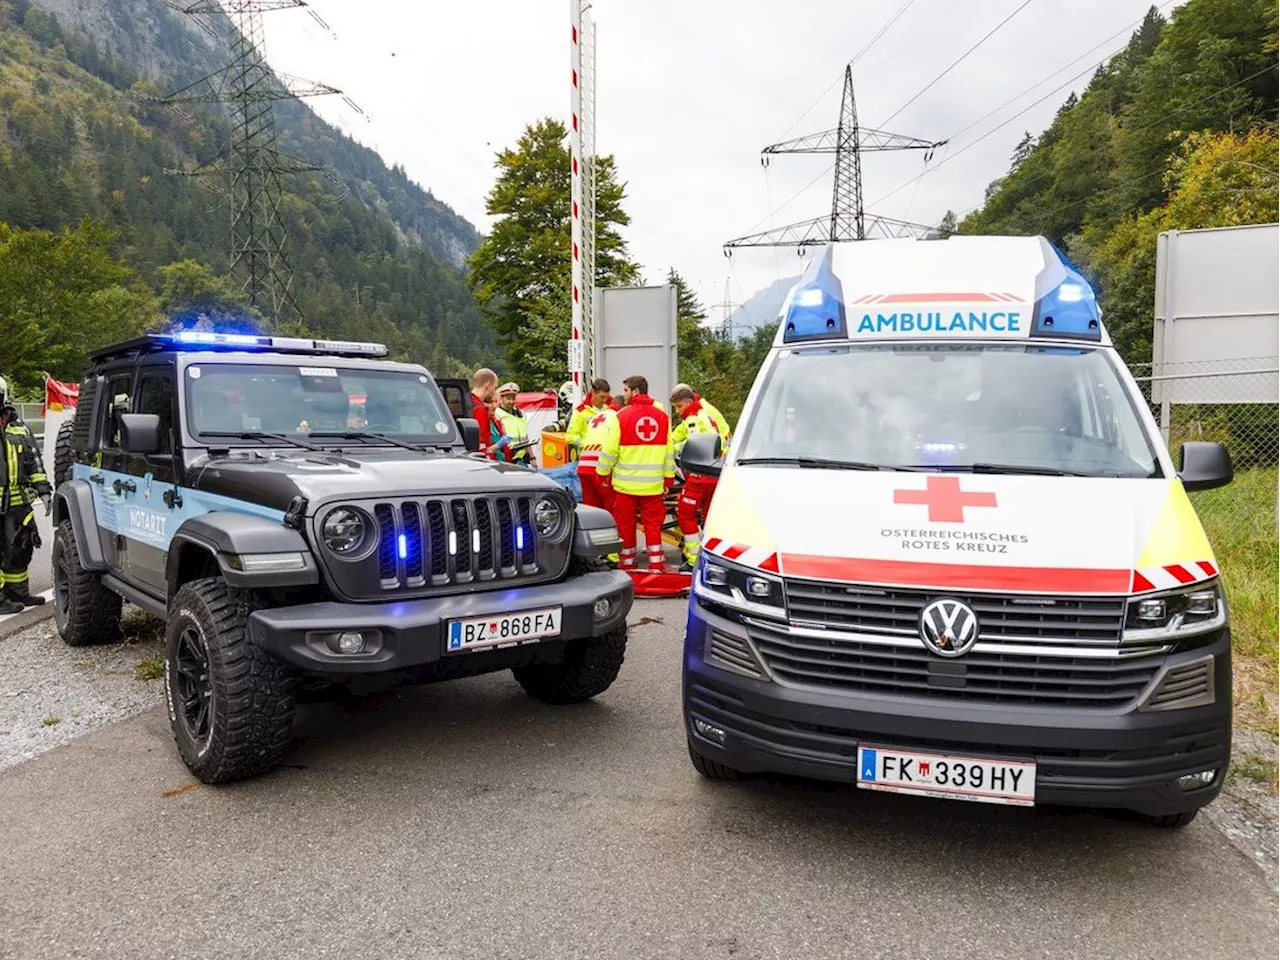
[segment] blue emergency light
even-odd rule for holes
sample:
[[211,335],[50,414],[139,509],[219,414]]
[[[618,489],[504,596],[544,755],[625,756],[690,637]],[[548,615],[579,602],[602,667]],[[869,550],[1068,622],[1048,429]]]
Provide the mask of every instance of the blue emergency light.
[[794,343],[819,340],[847,339],[848,331],[842,284],[831,268],[833,245],[828,243],[819,257],[815,258],[792,291],[782,311],[782,343]]
[[155,334],[148,338],[161,342],[167,342],[179,347],[222,348],[239,350],[323,355],[382,357],[387,355],[388,349],[384,344],[369,342],[322,340],[249,334],[223,333],[189,330],[170,334]]
[[1100,314],[1093,289],[1085,278],[1053,244],[1041,238],[1049,265],[1040,280],[1049,284],[1047,291],[1039,296],[1034,306],[1031,330],[1031,336],[1102,341],[1102,328]]

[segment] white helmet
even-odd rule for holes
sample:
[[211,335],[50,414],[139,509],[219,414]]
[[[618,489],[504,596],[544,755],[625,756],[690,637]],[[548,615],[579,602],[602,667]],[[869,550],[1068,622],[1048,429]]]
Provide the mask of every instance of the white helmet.
[[0,407],[5,406],[9,400],[9,391],[7,382],[3,376],[0,376]]

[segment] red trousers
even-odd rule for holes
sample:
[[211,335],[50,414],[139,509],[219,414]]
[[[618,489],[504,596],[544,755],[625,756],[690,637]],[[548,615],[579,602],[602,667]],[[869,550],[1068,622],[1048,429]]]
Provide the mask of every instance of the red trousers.
[[648,569],[654,571],[665,570],[665,556],[662,535],[662,528],[665,517],[664,495],[636,496],[614,491],[613,515],[624,546],[620,553],[620,568],[624,570],[636,569],[637,515],[643,524],[648,558]]
[[612,513],[613,509],[614,494],[611,478],[601,476],[593,470],[589,472],[579,472],[578,478],[582,488],[582,501],[584,505],[602,508]]
[[687,477],[676,506],[676,515],[683,537],[683,553],[687,562],[691,565],[696,562],[701,544],[701,527],[708,513],[717,483],[715,479],[693,475]]

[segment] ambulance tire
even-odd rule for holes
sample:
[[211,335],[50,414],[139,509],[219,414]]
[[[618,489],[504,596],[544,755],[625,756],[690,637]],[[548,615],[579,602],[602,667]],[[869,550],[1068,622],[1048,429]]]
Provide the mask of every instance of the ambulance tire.
[[297,677],[290,667],[250,641],[247,618],[257,605],[254,594],[229,588],[220,577],[193,580],[180,587],[171,604],[165,639],[164,678],[167,711],[179,753],[191,773],[207,785],[250,779],[274,769],[287,755],[296,703]]
[[1148,825],[1170,829],[1179,829],[1188,825],[1197,817],[1198,809],[1174,814],[1157,816],[1147,815],[1139,816],[1140,820]]
[[103,583],[100,575],[84,569],[81,565],[71,520],[64,520],[57,528],[51,550],[51,561],[54,587],[53,610],[55,625],[62,640],[67,646],[78,647],[112,643],[121,639],[120,621],[123,602],[121,596],[108,589]]
[[54,483],[55,488],[70,479],[70,472],[75,460],[75,454],[72,442],[73,422],[67,422],[60,427],[55,442]]
[[736,781],[742,779],[743,775],[740,771],[709,759],[698,752],[692,740],[688,739],[688,752],[693,766],[704,778],[715,781]]

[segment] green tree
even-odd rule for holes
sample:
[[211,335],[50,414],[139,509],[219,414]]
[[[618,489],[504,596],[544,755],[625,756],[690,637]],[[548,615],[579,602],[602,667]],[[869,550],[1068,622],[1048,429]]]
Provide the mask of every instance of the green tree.
[[[558,121],[548,117],[526,127],[515,148],[502,149],[497,156],[498,177],[486,200],[486,213],[498,218],[491,233],[469,259],[469,284],[506,353],[507,365],[517,378],[529,384],[553,385],[567,378],[566,345],[571,333],[571,172],[566,128]],[[625,285],[639,281],[639,269],[629,258],[620,229],[631,222],[622,207],[626,186],[618,181],[613,157],[596,157],[596,284],[600,286]]]
[[953,235],[957,232],[957,216],[953,210],[948,209],[945,213],[938,225],[938,230],[941,238],[945,239]]
[[139,284],[133,272],[113,258],[110,251],[117,235],[99,221],[88,221],[75,228],[66,228],[57,233],[39,230],[18,230],[0,222],[0,329],[5,330],[5,375],[29,390],[39,385],[42,369],[62,380],[77,381],[88,363],[88,354],[93,349],[137,334],[156,319],[154,297]]

